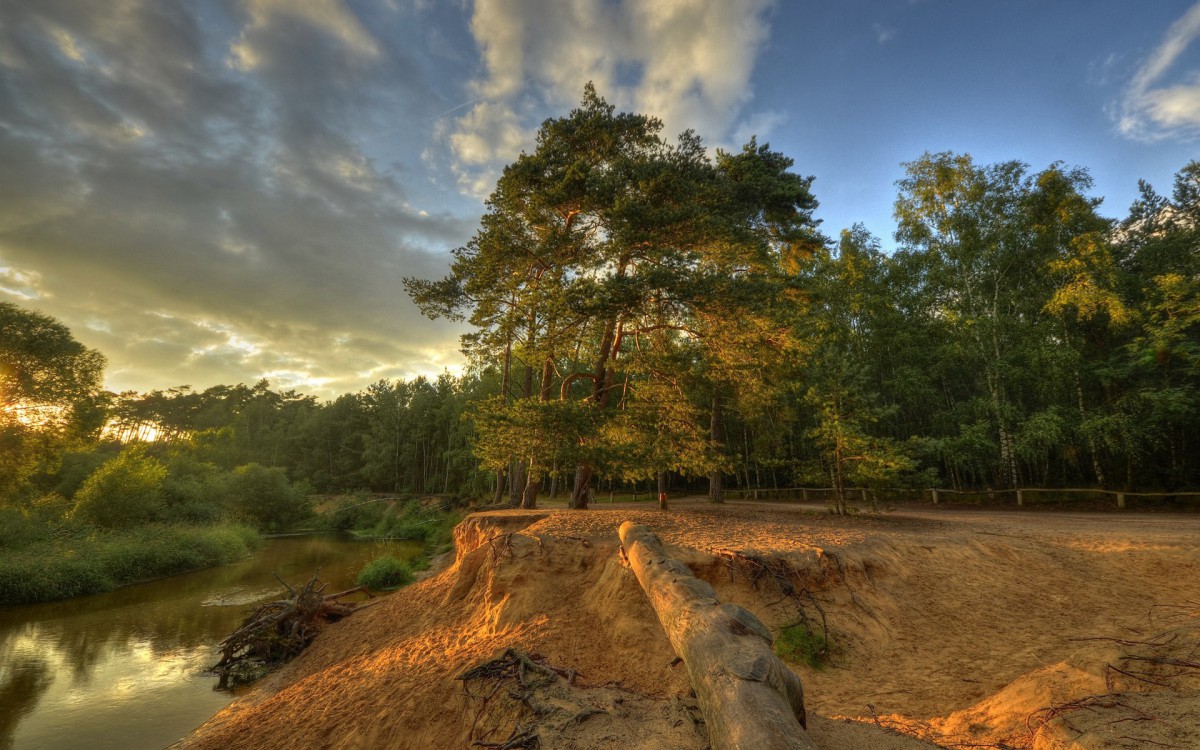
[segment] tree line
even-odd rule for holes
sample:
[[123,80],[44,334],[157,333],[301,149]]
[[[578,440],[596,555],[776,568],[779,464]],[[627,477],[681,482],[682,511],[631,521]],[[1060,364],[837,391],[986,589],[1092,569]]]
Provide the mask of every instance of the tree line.
[[79,345],[59,323],[6,302],[0,307],[5,407],[0,414],[0,492],[11,498],[52,491],[69,497],[92,471],[129,441],[152,439],[150,449],[228,470],[250,464],[273,468],[321,493],[363,488],[395,493],[482,496],[532,507],[545,492],[585,508],[595,483],[702,489],[718,500],[723,486],[951,486],[958,489],[1088,485],[1106,488],[1179,490],[1200,485],[1196,446],[1200,443],[1200,161],[1182,167],[1167,197],[1142,184],[1140,197],[1121,220],[1104,217],[1087,170],[1056,163],[1037,171],[1018,161],[979,165],[966,154],[927,153],[906,164],[897,186],[895,251],[858,224],[828,238],[815,218],[814,178],[794,172],[792,159],[753,139],[737,152],[711,151],[690,131],[668,141],[655,117],[617,112],[589,86],[578,109],[543,123],[534,148],[504,169],[473,238],[454,252],[450,272],[442,280],[405,279],[406,290],[426,315],[464,321],[465,375],[377,383],[329,402],[260,384],[116,394],[101,391],[102,356]]
[[1145,185],[1125,219],[1103,218],[1087,170],[1055,163],[1038,172],[1018,161],[979,165],[966,154],[927,153],[904,165],[895,206],[897,249],[889,255],[861,224],[828,239],[813,218],[812,178],[792,173],[793,160],[752,140],[738,153],[708,152],[692,131],[668,143],[654,117],[617,113],[588,86],[579,109],[543,124],[534,149],[505,168],[473,240],[455,251],[450,274],[441,280],[406,279],[409,294],[428,316],[465,320],[471,327],[462,344],[475,369],[500,372],[501,393],[476,408],[477,454],[516,501],[533,506],[540,488],[568,482],[574,507],[586,507],[586,491],[595,475],[626,482],[708,474],[709,495],[718,500],[726,479],[745,487],[802,483],[1006,488],[1024,485],[1179,488],[1197,485],[1200,244],[1200,162],[1179,171],[1170,198]]

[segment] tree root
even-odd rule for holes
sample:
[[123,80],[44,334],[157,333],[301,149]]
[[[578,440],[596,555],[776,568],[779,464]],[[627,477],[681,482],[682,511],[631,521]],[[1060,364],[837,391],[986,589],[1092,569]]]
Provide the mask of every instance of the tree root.
[[339,601],[344,597],[360,592],[371,593],[363,586],[328,595],[323,594],[326,585],[318,579],[319,570],[298,591],[277,576],[291,597],[260,605],[245,618],[240,626],[220,643],[222,658],[210,670],[219,675],[218,688],[222,689],[254,681],[270,670],[292,659],[307,647],[316,636],[322,624],[344,618],[360,608],[356,603]]
[[732,580],[739,575],[748,580],[753,588],[758,589],[760,585],[770,585],[782,598],[774,604],[787,600],[795,607],[798,625],[802,626],[810,636],[818,634],[818,626],[823,645],[816,656],[819,660],[829,657],[829,649],[832,643],[825,611],[820,602],[808,587],[802,584],[799,571],[789,562],[779,557],[767,557],[750,552],[727,549],[717,549],[712,553],[725,564]]
[[[1109,642],[1121,647],[1123,651],[1115,663],[1104,663],[1103,670],[1107,694],[1094,695],[1042,708],[1030,714],[1025,721],[1031,739],[1050,722],[1060,717],[1068,729],[1078,731],[1064,717],[1078,711],[1120,710],[1124,714],[1104,723],[1108,726],[1164,720],[1127,703],[1127,694],[1159,690],[1184,690],[1195,686],[1200,678],[1200,618],[1195,618],[1194,611],[1191,621],[1171,629],[1138,639],[1107,637],[1076,638],[1072,640]],[[1152,623],[1157,609],[1177,612],[1181,610],[1191,612],[1196,603],[1189,602],[1183,605],[1155,605],[1148,616]],[[1170,746],[1147,738],[1119,737],[1136,743]]]

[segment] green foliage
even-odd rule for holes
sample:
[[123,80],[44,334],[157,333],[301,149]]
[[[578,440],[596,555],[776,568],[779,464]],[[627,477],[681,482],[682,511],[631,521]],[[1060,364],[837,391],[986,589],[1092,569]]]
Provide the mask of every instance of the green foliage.
[[373,590],[385,590],[398,588],[412,582],[413,578],[412,572],[407,564],[391,556],[381,556],[372,560],[363,567],[358,574],[356,580],[357,584]]
[[102,441],[83,450],[69,451],[62,456],[53,477],[53,491],[65,497],[72,498],[91,474],[102,465],[118,455],[122,449],[120,445],[110,441]]
[[11,550],[36,542],[49,540],[50,536],[50,526],[18,508],[0,507],[0,549]]
[[[24,604],[108,591],[120,586],[237,560],[251,553],[261,543],[257,533],[245,526],[225,525],[206,527],[147,525],[138,528],[104,533],[62,536],[52,540],[26,540],[25,545],[0,556],[0,605]],[[6,517],[0,513],[0,531]]]
[[801,623],[782,628],[774,643],[775,653],[782,658],[792,662],[805,664],[814,669],[823,669],[829,654],[829,646],[824,636]]
[[162,514],[163,485],[167,475],[167,468],[160,461],[147,455],[143,447],[135,446],[124,450],[115,458],[105,463],[88,477],[75,495],[72,516],[77,520],[110,529],[128,528],[158,520]]
[[367,534],[373,537],[419,541],[424,541],[428,547],[435,547],[451,541],[453,528],[461,518],[457,514],[445,511],[423,509],[418,501],[413,500],[401,506],[394,506],[386,510]]
[[340,499],[334,504],[323,508],[316,516],[315,527],[321,530],[331,532],[342,532],[371,529],[377,524],[394,501],[389,498],[371,498],[366,491],[360,491]]
[[283,468],[269,468],[256,464],[247,464],[234,470],[228,481],[229,505],[234,514],[264,531],[275,532],[289,529],[310,516],[312,510],[306,487],[290,483]]
[[[509,466],[516,496],[532,502],[540,479],[556,470],[585,480],[592,475],[631,478],[722,467],[719,432],[697,418],[696,410],[731,392],[742,404],[761,404],[770,388],[770,365],[793,351],[786,321],[791,309],[777,302],[798,296],[784,269],[784,257],[794,263],[821,242],[812,217],[811,179],[791,173],[791,159],[752,139],[740,152],[709,155],[698,136],[689,130],[672,143],[661,137],[662,122],[644,115],[618,112],[588,84],[579,108],[542,124],[535,149],[508,166],[496,186],[474,239],[455,252],[450,276],[440,281],[404,280],[409,294],[427,316],[468,320],[475,330],[463,337],[464,349],[479,366],[500,368],[503,393],[477,411],[477,456],[498,472]],[[665,437],[654,451],[640,449],[650,435]],[[723,391],[698,401],[696,391]],[[658,419],[651,412],[657,407],[670,415]]]
[[0,302],[0,503],[13,502],[28,492],[30,478],[41,469],[55,466],[60,455],[83,441],[94,438],[103,424],[105,399],[100,387],[105,361],[103,356],[77,342],[65,325],[48,316],[7,302]]
[[478,438],[476,453],[486,469],[501,470],[515,460],[524,466],[529,481],[536,482],[556,467],[573,467],[576,461],[584,459],[595,434],[596,409],[582,401],[543,401],[531,398],[517,399],[506,403],[504,398],[498,396],[478,403],[473,413]]
[[86,404],[98,394],[105,361],[101,354],[84,346],[74,339],[68,328],[55,319],[35,311],[24,309],[10,302],[0,302],[0,402],[36,410],[42,407],[58,407],[69,412]]

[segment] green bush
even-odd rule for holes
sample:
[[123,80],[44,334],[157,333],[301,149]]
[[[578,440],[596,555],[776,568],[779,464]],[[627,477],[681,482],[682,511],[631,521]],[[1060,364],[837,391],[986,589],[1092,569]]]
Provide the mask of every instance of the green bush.
[[86,479],[76,494],[73,518],[108,529],[127,528],[157,520],[163,511],[162,490],[168,469],[159,461],[146,455],[144,449],[138,446],[125,449],[115,458],[103,464]]
[[806,664],[815,669],[821,669],[824,665],[824,661],[828,655],[828,645],[824,635],[813,631],[807,626],[802,623],[783,627],[775,642],[775,651],[778,656],[793,662]]
[[217,522],[224,514],[224,503],[228,494],[229,474],[220,472],[215,466],[207,464],[210,470],[206,472],[176,474],[173,466],[163,488],[164,502],[163,516],[165,521],[198,524],[208,524]]
[[227,524],[204,527],[152,525],[131,530],[95,533],[87,537],[59,539],[30,545],[0,558],[0,605],[31,603],[107,591],[119,586],[234,561],[243,558],[257,548],[261,541],[257,533],[249,527]]
[[0,549],[13,549],[48,539],[50,535],[49,528],[45,523],[39,523],[36,519],[16,508],[0,507]]
[[73,506],[70,500],[57,493],[48,493],[34,499],[30,505],[30,515],[48,528],[64,523],[68,518]]
[[403,506],[390,509],[384,514],[370,531],[370,535],[375,537],[404,540],[423,541],[429,546],[438,546],[452,540],[452,531],[459,519],[456,514],[434,510],[424,510],[418,501],[412,500]]
[[393,501],[382,499],[372,500],[366,491],[357,491],[351,495],[340,498],[335,507],[326,509],[316,520],[317,528],[324,531],[343,532],[358,530],[365,530],[374,528],[389,509]]
[[110,442],[102,442],[89,450],[68,452],[63,455],[56,471],[53,472],[54,491],[68,498],[73,497],[87,479],[103,464],[119,455],[120,451],[119,447]]
[[359,573],[356,580],[359,585],[374,590],[383,590],[396,588],[411,583],[413,579],[411,571],[405,563],[392,556],[382,556],[376,558],[365,565]]
[[268,468],[255,463],[237,467],[232,473],[227,484],[230,506],[238,515],[262,530],[274,532],[289,529],[310,516],[312,511],[306,486],[290,484],[283,468]]

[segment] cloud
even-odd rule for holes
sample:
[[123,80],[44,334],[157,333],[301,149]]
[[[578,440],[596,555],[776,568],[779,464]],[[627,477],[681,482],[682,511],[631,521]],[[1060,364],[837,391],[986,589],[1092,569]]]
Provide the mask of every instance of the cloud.
[[534,131],[543,118],[577,104],[586,81],[594,81],[600,94],[621,108],[661,117],[670,136],[691,127],[711,142],[728,146],[731,136],[744,131],[743,112],[752,99],[750,80],[759,50],[769,36],[768,17],[774,0],[729,3],[724,0],[575,0],[561,3],[538,0],[475,0],[470,28],[482,58],[484,72],[470,84],[477,103],[446,128],[461,187],[478,196],[489,192],[501,165],[514,159],[523,147],[532,148]]
[[1177,137],[1188,138],[1200,135],[1200,71],[1192,71],[1181,78],[1168,80],[1179,59],[1200,34],[1200,3],[1197,3],[1169,28],[1160,44],[1136,71],[1115,110],[1118,130],[1124,136],[1139,140],[1151,141]]
[[477,210],[449,191],[450,201],[404,160],[431,144],[437,114],[450,107],[418,29],[396,10],[369,17],[342,0],[212,0],[189,3],[128,0],[81,4],[72,0],[12,0],[0,29],[0,218],[0,294],[66,321],[79,339],[107,354],[109,386],[120,389],[257,380],[266,375],[327,397],[365,386],[364,376],[425,374],[459,362],[456,328],[423,320],[401,290],[402,276],[436,277],[446,272],[444,251],[465,241],[477,220]]
[[881,45],[885,44],[895,38],[897,33],[896,29],[885,26],[879,23],[872,24],[872,30],[876,38],[876,41]]

